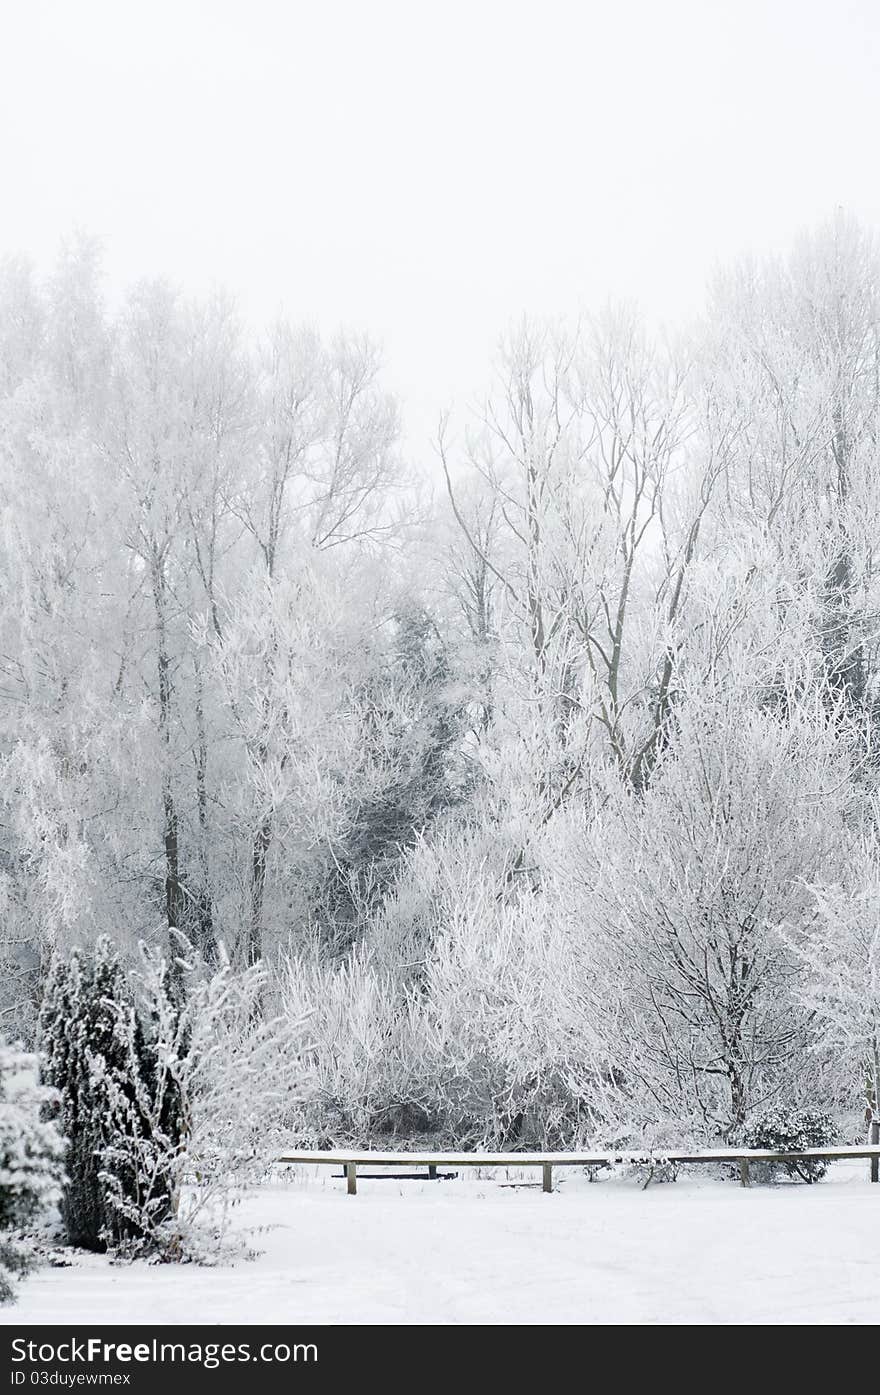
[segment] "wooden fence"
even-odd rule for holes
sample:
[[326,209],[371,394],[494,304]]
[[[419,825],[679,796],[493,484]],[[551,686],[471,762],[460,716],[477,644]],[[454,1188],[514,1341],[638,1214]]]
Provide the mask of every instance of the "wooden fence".
[[283,1163],[313,1165],[339,1165],[345,1170],[348,1195],[357,1194],[357,1168],[374,1167],[404,1167],[427,1168],[426,1177],[436,1177],[438,1169],[471,1167],[494,1168],[538,1168],[542,1170],[543,1192],[553,1191],[553,1170],[565,1167],[586,1168],[617,1165],[641,1165],[653,1170],[669,1163],[729,1163],[738,1165],[741,1185],[750,1186],[750,1166],[751,1162],[786,1163],[814,1160],[871,1159],[871,1181],[877,1181],[880,1146],[847,1146],[786,1153],[763,1150],[724,1149],[696,1151],[567,1153],[563,1152],[420,1152],[328,1150],[296,1150],[280,1155],[277,1161]]

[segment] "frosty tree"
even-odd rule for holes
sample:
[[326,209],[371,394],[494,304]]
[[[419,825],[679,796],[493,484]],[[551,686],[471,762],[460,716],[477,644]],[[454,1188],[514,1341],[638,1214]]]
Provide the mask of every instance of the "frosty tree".
[[[142,948],[139,968],[126,971],[106,936],[89,952],[81,950],[54,962],[41,1013],[41,1037],[46,1059],[45,1076],[60,1096],[63,1125],[68,1142],[62,1212],[71,1244],[126,1254],[153,1253],[174,1261],[191,1257],[222,1232],[224,1204],[244,1176],[261,1175],[282,1133],[295,1120],[301,1091],[302,1024],[295,1016],[273,1017],[265,1012],[266,975],[258,968],[235,973],[228,963],[212,968],[196,957],[184,958],[190,947],[175,934],[180,956],[174,974],[162,950]],[[208,1222],[207,1232],[199,1234],[197,1220]]]
[[[120,959],[107,937],[99,939],[92,954],[76,950],[69,959],[55,958],[39,1018],[46,1080],[60,1095],[60,1118],[67,1141],[67,1178],[61,1210],[70,1242],[97,1250],[135,1245],[171,1213],[175,1200],[165,1159],[178,1146],[181,1126],[179,1106],[173,1088],[166,1089],[155,1045],[146,1039]],[[120,1143],[126,1137],[134,1138],[146,1162]]]
[[819,878],[836,865],[844,847],[844,814],[849,801],[847,745],[827,721],[820,702],[792,705],[784,719],[743,701],[740,695],[721,696],[712,703],[701,697],[679,713],[676,737],[642,802],[624,796],[592,829],[584,910],[603,938],[605,971],[619,1009],[615,1029],[624,1031],[630,1073],[640,1079],[660,1113],[709,1135],[737,1130],[752,1108],[774,1097],[796,1070],[808,1044],[808,1019],[794,994],[798,970],[780,932],[810,919],[810,901],[803,878]]
[[14,1296],[6,1272],[21,1272],[26,1266],[26,1258],[7,1236],[8,1232],[49,1211],[60,1200],[64,1143],[54,1124],[45,1117],[56,1101],[54,1092],[39,1083],[38,1058],[0,1042],[0,1303]]
[[[850,1078],[852,1095],[864,1088],[865,1112],[871,1142],[877,1143],[880,1120],[880,859],[876,836],[868,835],[850,861],[840,882],[813,885],[813,914],[803,932],[789,934],[790,945],[805,967],[806,976],[799,995],[816,1022],[815,1049],[831,1049]],[[872,1160],[872,1173],[877,1173],[876,1160]]]

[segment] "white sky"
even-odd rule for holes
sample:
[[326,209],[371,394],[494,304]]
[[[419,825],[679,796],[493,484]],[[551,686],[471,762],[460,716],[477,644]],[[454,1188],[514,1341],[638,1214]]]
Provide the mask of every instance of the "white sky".
[[104,239],[112,287],[145,274],[165,273],[192,291],[220,281],[234,291],[247,318],[260,323],[281,308],[330,329],[341,321],[371,330],[385,344],[389,384],[403,396],[411,448],[419,455],[442,405],[481,386],[500,329],[523,310],[555,314],[631,295],[653,316],[680,319],[697,306],[712,266],[743,251],[780,248],[839,204],[880,225],[880,4],[875,0],[497,0],[359,0],[150,0],[2,0],[0,7],[0,252],[26,251],[47,267],[60,238],[78,224]]

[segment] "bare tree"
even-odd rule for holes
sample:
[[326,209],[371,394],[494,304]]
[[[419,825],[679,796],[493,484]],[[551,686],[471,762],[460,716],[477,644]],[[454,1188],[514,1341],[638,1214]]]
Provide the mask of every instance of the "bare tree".
[[[276,327],[262,356],[260,382],[261,423],[254,454],[255,474],[235,496],[231,505],[258,546],[263,576],[270,592],[284,585],[285,570],[299,559],[345,545],[363,548],[381,539],[394,525],[388,495],[400,475],[394,448],[398,430],[396,404],[378,386],[379,357],[371,343],[339,336],[327,349],[314,334],[281,324]],[[295,717],[273,707],[288,681],[289,638],[273,629],[261,646],[262,711],[255,727],[251,719],[247,747],[255,788],[266,788],[279,723],[295,728]],[[243,953],[247,963],[256,963],[262,954],[264,905],[270,856],[276,829],[273,801],[267,798],[258,812],[251,845],[249,926]],[[297,753],[287,744],[280,752],[281,774]],[[276,612],[270,603],[265,614],[270,617]]]
[[[751,1109],[772,1097],[797,1073],[807,1037],[806,1016],[796,1000],[797,970],[781,931],[810,919],[810,899],[804,879],[820,878],[836,866],[846,842],[845,818],[853,797],[848,752],[818,701],[789,706],[787,717],[773,716],[743,702],[741,693],[698,693],[680,713],[676,741],[641,802],[627,796],[611,802],[589,835],[584,911],[605,938],[605,984],[617,984],[616,1029],[628,1040],[629,1072],[641,1080],[657,1108],[707,1134],[735,1132]],[[571,867],[560,874],[577,881],[579,873]]]
[[705,430],[684,369],[670,356],[652,350],[633,315],[621,311],[574,335],[524,325],[503,347],[500,365],[501,393],[487,405],[479,433],[466,439],[467,464],[487,492],[499,524],[491,549],[467,515],[444,428],[439,441],[449,495],[459,526],[481,568],[497,584],[499,601],[525,634],[533,675],[555,726],[563,733],[576,712],[603,733],[605,747],[626,779],[639,789],[646,784],[669,719],[689,570],[697,552],[701,527],[725,453],[724,439]]

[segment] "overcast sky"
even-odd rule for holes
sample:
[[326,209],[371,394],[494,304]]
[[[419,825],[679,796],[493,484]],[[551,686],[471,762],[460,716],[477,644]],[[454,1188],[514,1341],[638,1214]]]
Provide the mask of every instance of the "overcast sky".
[[478,388],[500,329],[523,310],[555,315],[628,294],[654,316],[679,321],[697,306],[712,266],[745,250],[777,249],[840,204],[880,225],[878,0],[556,0],[393,3],[389,0],[173,0],[3,0],[0,40],[0,252],[25,250],[47,266],[61,237],[78,224],[104,239],[111,288],[145,274],[165,273],[192,291],[220,281],[234,291],[247,318],[259,323],[280,309],[330,328],[341,321],[372,330],[385,344],[389,382],[404,398],[411,447],[417,452],[444,402]]

